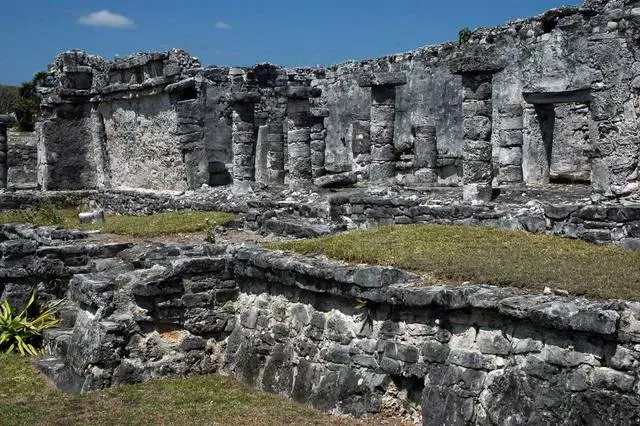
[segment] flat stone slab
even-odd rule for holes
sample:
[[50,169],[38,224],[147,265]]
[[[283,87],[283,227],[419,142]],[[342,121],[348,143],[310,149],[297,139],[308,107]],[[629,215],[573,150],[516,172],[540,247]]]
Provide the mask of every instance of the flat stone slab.
[[372,74],[368,74],[362,75],[357,78],[358,83],[360,87],[369,87],[390,86],[394,86],[405,85],[407,82],[406,75],[402,73],[374,73]]
[[325,188],[338,187],[349,186],[357,183],[357,173],[353,171],[336,174],[332,174],[319,177],[314,179],[313,183],[317,186]]

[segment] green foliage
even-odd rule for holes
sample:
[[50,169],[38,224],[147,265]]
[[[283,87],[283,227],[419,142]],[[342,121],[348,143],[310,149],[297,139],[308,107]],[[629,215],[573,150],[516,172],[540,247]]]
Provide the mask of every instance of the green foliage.
[[205,225],[207,229],[206,230],[207,233],[205,239],[208,243],[210,243],[214,244],[216,240],[213,225],[209,223],[209,218],[205,218]]
[[21,210],[11,210],[0,212],[0,223],[27,223],[42,226],[63,226],[69,221],[73,220],[76,215],[75,211],[60,209],[52,204],[44,204],[40,206]]
[[19,130],[24,131],[33,131],[40,111],[40,97],[37,90],[38,87],[50,85],[49,76],[46,72],[39,72],[34,75],[31,81],[23,83],[18,90],[19,98],[13,102],[13,111],[15,112]]
[[637,270],[640,263],[640,251],[625,250],[619,247],[595,245],[582,241],[558,237],[487,228],[434,225],[409,225],[384,227],[362,230],[314,239],[266,244],[271,248],[290,250],[305,254],[324,254],[332,258],[353,262],[392,266],[421,273],[427,285],[459,285],[464,282],[524,288],[539,291],[547,287],[568,291],[572,294],[602,299],[621,299],[640,300],[640,275]]
[[282,397],[246,387],[233,378],[215,375],[157,380],[131,385],[116,386],[108,389],[82,394],[73,394],[61,392],[52,387],[33,367],[28,359],[14,354],[0,354],[0,425],[5,426],[43,425],[55,426],[78,425],[104,426],[113,425],[182,425],[191,424],[237,426],[328,425],[340,426],[389,425],[402,425],[403,423],[373,416],[363,421],[347,417],[334,417]]
[[470,40],[473,33],[471,29],[467,27],[465,27],[460,30],[458,34],[459,36],[459,43],[461,44],[465,44]]
[[5,114],[14,111],[15,104],[19,98],[19,88],[14,86],[4,85],[0,85],[0,114]]
[[220,212],[199,212],[188,211],[164,213],[145,216],[107,215],[103,224],[80,224],[77,216],[79,212],[79,208],[62,208],[53,204],[45,204],[38,207],[22,210],[9,210],[0,212],[0,223],[28,223],[40,226],[57,226],[65,228],[78,228],[88,230],[101,230],[102,232],[137,237],[154,237],[207,231],[206,238],[211,242],[215,241],[214,228],[233,219],[235,215],[230,213]]
[[35,342],[40,338],[42,331],[56,326],[61,320],[55,317],[62,301],[59,301],[46,307],[40,314],[33,318],[29,318],[28,311],[35,302],[36,294],[34,290],[31,295],[25,307],[20,313],[16,313],[6,299],[0,306],[0,349],[6,353],[18,352],[22,355],[30,355],[34,356],[38,355],[38,349],[36,349]]

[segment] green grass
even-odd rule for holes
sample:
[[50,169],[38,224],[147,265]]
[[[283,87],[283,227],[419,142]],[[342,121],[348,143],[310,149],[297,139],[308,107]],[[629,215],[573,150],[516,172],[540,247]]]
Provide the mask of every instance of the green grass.
[[523,232],[474,227],[418,225],[384,227],[357,231],[322,238],[290,242],[268,244],[270,248],[294,251],[305,254],[320,253],[332,258],[353,262],[393,266],[422,273],[426,278],[426,283],[459,284],[465,282],[511,286],[539,291],[547,287],[565,290],[574,295],[583,295],[591,298],[640,300],[640,251],[630,251],[612,246],[599,246],[580,241],[551,236],[531,235]]
[[140,384],[120,386],[84,395],[61,393],[48,384],[31,366],[28,359],[12,355],[0,355],[0,424],[4,426],[23,425],[153,425],[167,424],[176,425],[297,425],[342,424],[347,425],[364,424],[355,420],[333,417],[277,396],[246,388],[233,379],[216,375],[160,380]]
[[194,212],[188,211],[164,213],[147,216],[133,216],[107,215],[104,224],[81,225],[77,216],[79,210],[70,208],[59,208],[48,206],[43,206],[38,208],[23,210],[13,210],[0,212],[0,223],[29,223],[41,226],[59,226],[65,228],[92,230],[99,230],[103,232],[136,237],[150,237],[163,236],[204,231],[233,219],[234,215],[230,213],[216,212]]

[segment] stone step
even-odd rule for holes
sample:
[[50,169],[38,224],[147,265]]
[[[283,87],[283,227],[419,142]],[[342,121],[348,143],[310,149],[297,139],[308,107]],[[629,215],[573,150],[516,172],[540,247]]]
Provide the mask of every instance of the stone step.
[[76,374],[69,368],[68,368],[63,359],[53,356],[46,356],[35,361],[34,364],[35,368],[44,374],[47,378],[53,382],[56,388],[64,392],[73,393],[80,393],[85,381],[82,377]]
[[282,236],[289,236],[297,238],[311,238],[333,234],[345,230],[344,226],[323,222],[310,222],[308,219],[302,218],[287,217],[289,218],[274,218],[265,220],[262,224],[260,231],[263,233],[270,233]]
[[70,346],[73,333],[73,329],[69,328],[55,328],[45,330],[42,335],[43,339],[43,346],[47,355],[63,358],[66,356],[69,346]]

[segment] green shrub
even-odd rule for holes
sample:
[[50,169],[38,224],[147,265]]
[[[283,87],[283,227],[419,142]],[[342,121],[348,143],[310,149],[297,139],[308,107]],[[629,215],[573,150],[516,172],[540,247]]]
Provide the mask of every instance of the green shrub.
[[470,40],[473,33],[471,29],[467,27],[461,29],[458,34],[459,36],[459,42],[460,44],[464,44],[468,42]]
[[43,331],[57,325],[60,321],[56,316],[62,301],[48,305],[40,314],[33,318],[29,318],[28,311],[34,303],[36,298],[35,290],[31,295],[27,303],[21,312],[17,314],[15,310],[9,304],[7,300],[0,304],[0,351],[7,353],[18,352],[23,355],[37,355],[39,351],[36,347]]
[[18,128],[21,131],[30,132],[34,130],[39,110],[39,101],[33,99],[21,97],[14,103],[13,107],[16,117]]

